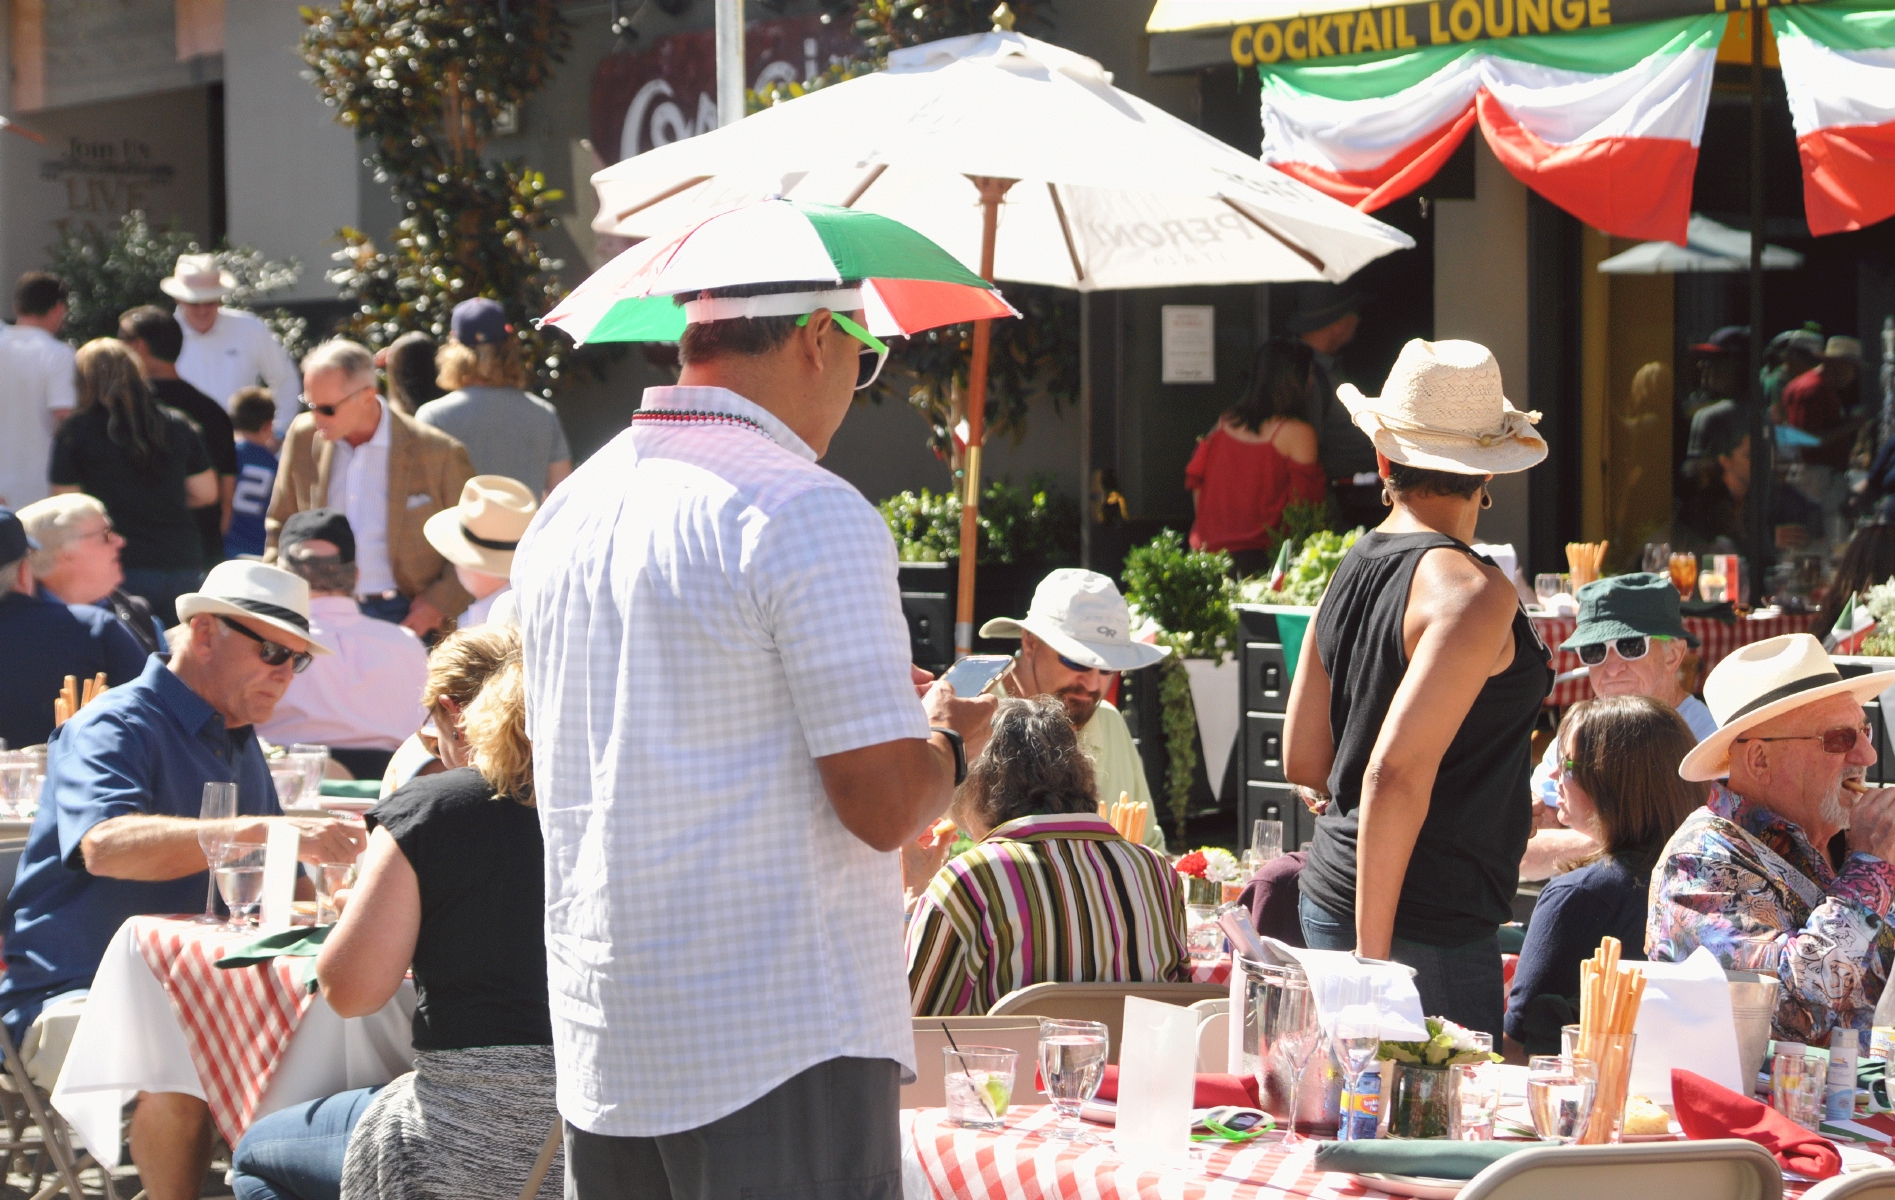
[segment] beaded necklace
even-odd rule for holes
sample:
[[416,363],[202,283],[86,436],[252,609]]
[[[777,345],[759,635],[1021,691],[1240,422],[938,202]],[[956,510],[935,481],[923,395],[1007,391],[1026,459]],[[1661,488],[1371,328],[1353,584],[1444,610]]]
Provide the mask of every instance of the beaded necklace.
[[632,422],[681,424],[690,423],[723,423],[746,427],[774,442],[767,429],[754,419],[742,415],[699,410],[648,410],[642,409],[632,414]]

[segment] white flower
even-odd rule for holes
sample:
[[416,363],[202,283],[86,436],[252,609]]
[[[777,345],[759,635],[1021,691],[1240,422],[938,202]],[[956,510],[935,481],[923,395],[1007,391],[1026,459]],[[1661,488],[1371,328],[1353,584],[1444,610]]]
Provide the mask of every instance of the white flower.
[[1234,883],[1242,880],[1242,870],[1237,860],[1229,851],[1213,847],[1202,848],[1206,861],[1205,879],[1215,883]]

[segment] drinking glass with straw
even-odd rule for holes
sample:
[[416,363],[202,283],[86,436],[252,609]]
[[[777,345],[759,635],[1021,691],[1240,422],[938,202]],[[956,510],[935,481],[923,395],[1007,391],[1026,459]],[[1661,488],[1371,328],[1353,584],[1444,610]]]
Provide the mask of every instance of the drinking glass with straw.
[[1619,1141],[1635,1043],[1634,1027],[1646,982],[1642,969],[1620,963],[1621,942],[1607,935],[1591,959],[1582,963],[1581,1018],[1578,1026],[1567,1026],[1561,1037],[1567,1058],[1588,1060],[1596,1064],[1598,1074],[1593,1118],[1580,1139],[1580,1144],[1600,1144]]

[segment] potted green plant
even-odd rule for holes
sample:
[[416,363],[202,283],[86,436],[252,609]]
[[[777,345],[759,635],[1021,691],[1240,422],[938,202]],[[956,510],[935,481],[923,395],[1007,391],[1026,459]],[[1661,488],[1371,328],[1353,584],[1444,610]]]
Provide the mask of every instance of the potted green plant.
[[1425,1019],[1427,1041],[1382,1041],[1377,1057],[1385,1063],[1383,1085],[1387,1136],[1407,1138],[1448,1138],[1450,1131],[1451,1066],[1500,1059],[1479,1045],[1468,1030],[1443,1018],[1429,1017]]

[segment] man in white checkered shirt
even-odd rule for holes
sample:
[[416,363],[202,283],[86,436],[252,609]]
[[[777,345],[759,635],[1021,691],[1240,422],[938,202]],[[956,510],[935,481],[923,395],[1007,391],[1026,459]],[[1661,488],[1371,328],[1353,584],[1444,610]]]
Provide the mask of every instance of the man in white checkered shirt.
[[899,1197],[898,1086],[913,1064],[897,851],[946,810],[961,757],[984,745],[993,699],[959,699],[911,667],[891,535],[853,486],[815,465],[878,359],[862,357],[860,293],[848,284],[776,284],[703,293],[687,306],[680,386],[648,389],[631,426],[553,491],[519,547],[513,574],[523,632],[537,793],[546,849],[548,974],[570,1197],[790,1195]]

